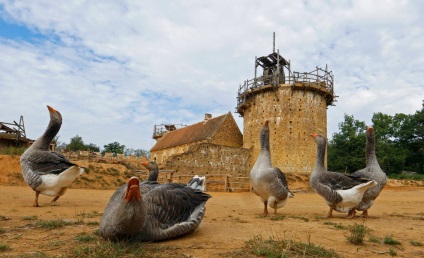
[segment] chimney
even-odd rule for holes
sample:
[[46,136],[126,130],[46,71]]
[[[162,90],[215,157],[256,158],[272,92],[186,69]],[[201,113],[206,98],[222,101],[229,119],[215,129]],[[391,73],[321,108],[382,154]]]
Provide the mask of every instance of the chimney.
[[204,118],[204,122],[208,122],[207,121],[212,118],[212,114],[206,113]]

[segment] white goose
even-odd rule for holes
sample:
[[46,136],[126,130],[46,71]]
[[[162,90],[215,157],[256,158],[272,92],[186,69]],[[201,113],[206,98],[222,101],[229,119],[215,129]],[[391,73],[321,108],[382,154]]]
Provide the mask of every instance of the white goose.
[[50,115],[50,121],[46,130],[42,136],[35,140],[33,144],[24,152],[20,158],[20,162],[24,180],[35,192],[35,197],[34,206],[39,208],[38,198],[40,194],[51,196],[55,196],[52,202],[54,202],[66,192],[68,186],[73,183],[78,176],[84,173],[85,169],[72,163],[61,154],[50,151],[50,143],[57,134],[60,129],[62,122],[62,117],[60,113],[51,107],[47,105]]
[[274,209],[275,214],[277,209],[282,207],[287,203],[287,198],[293,196],[293,195],[288,188],[288,184],[284,174],[278,167],[272,167],[270,154],[269,131],[268,121],[266,121],[260,132],[260,141],[261,147],[259,155],[253,167],[250,172],[250,176],[253,190],[254,193],[259,196],[264,205],[264,216],[268,215],[267,205]]
[[[325,137],[319,134],[310,134],[315,139],[317,146],[316,164],[310,178],[310,184],[315,191],[324,198],[330,208],[328,215],[329,218],[333,217],[332,212],[335,210],[341,212],[347,212],[356,206],[361,200],[366,190],[378,184],[373,180],[365,178],[354,177],[339,173],[327,171],[324,166],[324,160],[327,141]],[[353,217],[350,213],[347,218],[351,218]]]
[[102,217],[99,228],[100,233],[103,238],[112,241],[126,240],[129,239],[139,241],[158,241],[170,239],[190,233],[194,232],[201,222],[204,216],[206,210],[205,205],[210,195],[184,185],[175,183],[167,184],[160,184],[156,182],[148,181],[140,183],[138,177],[132,177],[128,183],[117,189],[110,199]]
[[366,134],[366,167],[353,173],[352,176],[360,177],[364,177],[372,179],[376,181],[377,185],[367,190],[364,195],[361,201],[355,208],[350,211],[350,214],[354,216],[355,214],[355,209],[363,212],[361,216],[367,218],[368,216],[368,209],[372,206],[374,201],[379,195],[382,190],[386,184],[387,179],[386,175],[381,168],[378,162],[375,151],[375,135],[373,127],[368,127]]

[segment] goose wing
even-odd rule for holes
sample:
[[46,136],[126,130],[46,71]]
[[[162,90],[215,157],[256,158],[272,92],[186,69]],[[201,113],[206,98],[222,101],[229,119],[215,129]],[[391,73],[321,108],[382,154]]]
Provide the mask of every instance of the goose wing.
[[40,175],[53,174],[59,174],[64,171],[76,164],[70,162],[66,157],[61,154],[55,152],[41,151],[35,151],[26,156],[26,164],[30,170],[36,172]]
[[327,186],[333,190],[345,190],[350,189],[357,185],[358,185],[366,182],[370,180],[356,176],[346,175],[335,172],[331,172],[323,176],[321,176],[319,180],[320,183]]
[[288,183],[284,173],[278,168],[276,167],[274,167],[273,170],[277,177],[277,181],[281,186],[281,191],[283,194],[284,197],[285,195],[285,193],[288,192],[292,195],[290,196],[295,196],[291,192],[288,187]]
[[205,209],[204,206],[206,202],[211,196],[200,191],[181,184],[172,183],[170,184],[156,186],[142,196],[146,206],[147,215],[146,219],[145,230],[149,233],[144,236],[155,240],[159,240],[173,238],[194,231],[200,223],[203,217]]

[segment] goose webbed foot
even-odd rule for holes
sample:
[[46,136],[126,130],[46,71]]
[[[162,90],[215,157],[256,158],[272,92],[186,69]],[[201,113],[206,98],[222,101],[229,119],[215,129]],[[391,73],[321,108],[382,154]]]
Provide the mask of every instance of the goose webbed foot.
[[332,211],[333,213],[333,208],[330,207],[330,209],[327,215],[327,218],[333,218]]
[[361,217],[366,218],[368,218],[368,211],[366,210],[362,212],[364,213],[361,214]]
[[269,214],[268,210],[267,209],[267,201],[265,201],[264,204],[264,211],[263,215],[266,216],[270,215]]
[[55,196],[55,198],[50,202],[52,203],[56,202],[60,197],[61,196]]
[[346,218],[349,219],[350,219],[354,218],[356,213],[355,209],[351,209],[351,211],[350,209]]
[[35,200],[33,206],[34,207],[40,207],[38,203],[38,199],[40,192],[39,191],[35,191]]

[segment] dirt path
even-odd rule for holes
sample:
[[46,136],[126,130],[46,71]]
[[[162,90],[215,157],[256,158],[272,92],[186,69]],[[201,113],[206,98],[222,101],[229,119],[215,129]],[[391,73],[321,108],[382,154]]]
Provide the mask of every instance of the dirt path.
[[[273,215],[266,218],[259,216],[263,208],[258,198],[252,193],[210,193],[213,197],[208,201],[206,215],[201,225],[195,233],[181,238],[159,243],[151,243],[145,246],[155,250],[155,255],[166,257],[240,257],[241,253],[248,254],[245,242],[259,235],[264,238],[287,239],[323,246],[328,249],[333,249],[342,257],[390,257],[389,248],[393,249],[399,257],[424,257],[424,246],[411,246],[410,241],[424,242],[424,188],[411,188],[407,190],[384,190],[370,212],[370,218],[365,221],[359,217],[353,220],[344,219],[345,214],[335,213],[336,218],[328,219],[324,217],[328,209],[322,198],[314,193],[297,193],[294,199],[290,199],[287,205],[278,211],[279,218]],[[51,206],[49,197],[40,196],[40,208],[32,208],[34,193],[29,187],[11,186],[0,186],[0,245],[9,246],[0,252],[0,256],[23,255],[37,254],[51,256],[55,255],[80,256],[77,251],[106,241],[92,234],[97,230],[101,215],[113,190],[103,190],[69,189],[67,193],[58,200],[58,204]],[[349,226],[364,223],[370,232],[365,238],[365,244],[357,246],[348,242],[346,237],[350,235]],[[53,220],[68,221],[68,225],[54,229],[45,228],[41,223]],[[381,243],[387,235],[401,243],[401,245],[392,246]],[[370,241],[370,236],[374,239],[379,239],[379,243]],[[86,238],[81,236],[92,236]]]

